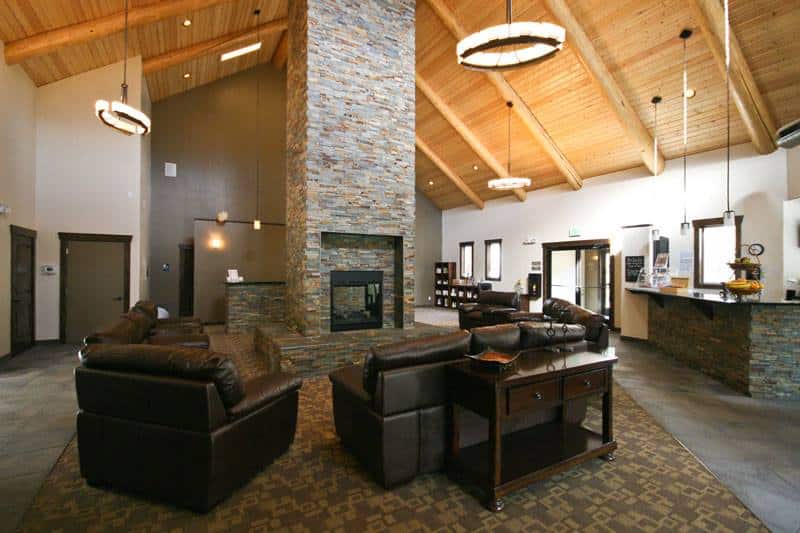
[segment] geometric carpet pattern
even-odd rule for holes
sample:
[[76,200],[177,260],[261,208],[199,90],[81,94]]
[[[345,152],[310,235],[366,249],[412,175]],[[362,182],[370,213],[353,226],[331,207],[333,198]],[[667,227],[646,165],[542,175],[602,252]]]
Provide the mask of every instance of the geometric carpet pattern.
[[[620,386],[614,388],[614,432],[619,445],[614,463],[596,459],[507,496],[504,511],[495,514],[484,509],[470,489],[452,482],[443,474],[426,475],[389,492],[372,481],[340,443],[333,428],[330,383],[325,376],[306,380],[301,390],[297,434],[289,451],[205,516],[112,491],[91,488],[80,478],[76,440],[70,442],[19,525],[22,531],[297,531],[586,531],[767,531],[757,518],[692,455],[658,425]],[[586,423],[596,427],[600,414],[592,403]]]

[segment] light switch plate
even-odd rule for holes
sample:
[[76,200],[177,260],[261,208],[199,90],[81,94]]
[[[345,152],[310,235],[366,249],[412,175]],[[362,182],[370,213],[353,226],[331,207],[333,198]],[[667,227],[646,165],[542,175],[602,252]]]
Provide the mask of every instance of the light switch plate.
[[165,177],[177,177],[177,163],[165,162],[164,173],[165,173]]

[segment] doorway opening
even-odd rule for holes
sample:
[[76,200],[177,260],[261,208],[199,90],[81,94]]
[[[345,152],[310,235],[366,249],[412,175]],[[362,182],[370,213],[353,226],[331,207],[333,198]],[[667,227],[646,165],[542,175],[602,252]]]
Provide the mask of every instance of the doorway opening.
[[184,317],[190,317],[194,315],[194,248],[193,244],[181,244],[179,247],[180,256],[179,265],[179,316]]
[[59,233],[60,245],[60,319],[59,334],[61,343],[80,343],[85,336],[107,325],[130,307],[130,247],[132,236],[126,235]]
[[610,253],[610,242],[606,239],[543,243],[544,261],[544,281],[543,285],[545,298],[560,298],[604,316],[607,323],[613,326],[614,290],[613,259]]
[[11,356],[16,355],[35,345],[35,259],[36,231],[22,227],[11,225],[11,285],[10,289],[11,297],[10,331],[11,335]]

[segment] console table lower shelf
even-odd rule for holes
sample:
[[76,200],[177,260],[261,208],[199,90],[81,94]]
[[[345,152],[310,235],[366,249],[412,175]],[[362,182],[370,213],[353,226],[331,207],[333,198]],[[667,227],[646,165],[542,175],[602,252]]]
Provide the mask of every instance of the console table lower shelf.
[[[448,476],[458,481],[474,483],[485,492],[487,508],[495,512],[503,509],[505,495],[597,457],[613,460],[617,444],[613,437],[611,403],[612,399],[611,370],[617,358],[604,352],[600,354],[581,353],[563,356],[564,366],[553,372],[551,366],[538,372],[531,368],[505,376],[484,374],[465,365],[454,366],[448,373],[450,438],[447,461]],[[568,413],[570,402],[597,393],[602,394],[603,404],[602,434],[570,421]],[[489,425],[488,441],[461,448],[455,406],[468,409],[488,419]],[[550,409],[560,407],[558,419],[503,435],[502,424],[512,418],[539,409]],[[577,364],[567,369],[566,361],[571,360]],[[536,358],[535,353],[525,356]]]

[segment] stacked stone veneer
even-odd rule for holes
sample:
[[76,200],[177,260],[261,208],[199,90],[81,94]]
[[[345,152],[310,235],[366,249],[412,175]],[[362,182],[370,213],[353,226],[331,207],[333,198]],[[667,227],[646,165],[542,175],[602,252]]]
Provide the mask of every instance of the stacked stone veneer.
[[226,332],[231,333],[253,333],[255,328],[269,322],[283,321],[284,315],[286,284],[281,282],[263,282],[258,283],[226,284],[226,303],[227,307]]
[[383,327],[402,327],[402,320],[396,320],[395,311],[398,303],[395,298],[402,279],[402,269],[395,263],[396,249],[402,246],[401,240],[391,237],[348,235],[324,233],[322,239],[322,245],[320,265],[320,291],[323,296],[320,300],[320,324],[321,332],[330,332],[330,309],[331,271],[340,270],[383,271]]
[[[323,287],[325,269],[348,269],[347,265],[330,265],[323,249],[323,233],[393,237],[401,244],[391,268],[400,267],[399,278],[390,277],[399,306],[393,307],[395,297],[388,299],[392,310],[384,315],[387,321],[400,306],[399,319],[391,321],[403,327],[413,327],[414,300],[415,132],[415,0],[293,0],[289,5],[288,115],[287,200],[287,325],[305,335],[319,335],[329,328],[329,286]],[[360,241],[365,251],[370,249],[371,241],[365,238]]]
[[[800,306],[771,304],[749,304],[699,303],[689,299],[662,297],[663,307],[650,298],[648,340],[661,350],[681,361],[727,384],[739,392],[761,398],[800,398]],[[713,319],[707,317],[698,305],[712,306]]]

